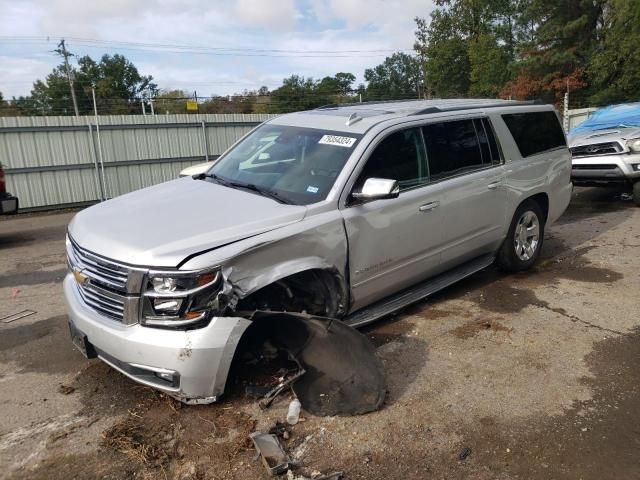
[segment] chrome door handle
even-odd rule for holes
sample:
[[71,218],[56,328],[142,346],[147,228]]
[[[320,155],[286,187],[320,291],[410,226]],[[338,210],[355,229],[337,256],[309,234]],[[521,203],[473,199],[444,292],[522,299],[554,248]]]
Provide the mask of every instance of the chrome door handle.
[[440,205],[440,201],[434,201],[420,206],[419,209],[420,212],[427,212],[432,210],[436,208]]
[[487,187],[488,189],[493,190],[497,189],[503,182],[504,181],[504,177],[502,177],[488,184]]

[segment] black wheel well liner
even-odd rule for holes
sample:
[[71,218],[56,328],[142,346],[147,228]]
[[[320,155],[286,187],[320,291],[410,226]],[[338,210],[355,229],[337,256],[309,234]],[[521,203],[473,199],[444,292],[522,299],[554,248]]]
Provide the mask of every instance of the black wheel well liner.
[[[325,305],[324,316],[334,317],[338,317],[344,314],[346,302],[344,287],[342,278],[337,271],[331,269],[315,268],[312,268],[293,273],[268,284],[240,299],[236,308],[237,311],[244,311],[251,310],[254,302],[258,302],[271,292],[275,286],[286,290],[295,286],[299,288],[304,285],[308,286],[309,290],[324,298]],[[299,297],[295,298],[297,303],[305,305],[305,299]],[[292,309],[282,308],[282,310],[297,311],[301,309],[296,309],[292,304]]]
[[520,207],[523,204],[528,201],[533,201],[538,204],[542,211],[544,218],[545,224],[548,217],[549,209],[549,197],[547,193],[541,192],[526,198],[526,199],[522,200],[516,209]]

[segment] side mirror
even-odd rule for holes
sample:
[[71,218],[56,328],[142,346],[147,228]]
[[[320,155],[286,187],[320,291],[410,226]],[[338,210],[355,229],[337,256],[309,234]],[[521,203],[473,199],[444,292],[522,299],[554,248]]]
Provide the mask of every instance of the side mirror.
[[351,197],[361,200],[372,200],[398,198],[400,191],[398,181],[392,179],[374,178],[368,178],[365,182],[360,192],[353,192]]

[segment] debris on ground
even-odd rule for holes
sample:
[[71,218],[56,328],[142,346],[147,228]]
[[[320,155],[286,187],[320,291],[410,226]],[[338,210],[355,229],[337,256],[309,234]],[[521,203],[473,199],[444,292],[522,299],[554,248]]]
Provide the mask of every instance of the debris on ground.
[[298,423],[301,407],[301,403],[296,397],[289,405],[287,414],[286,419],[287,423],[291,425],[296,425],[294,424]]
[[472,454],[472,449],[468,447],[466,447],[462,449],[458,457],[460,461],[463,461]]
[[291,427],[288,425],[278,421],[274,426],[269,429],[268,433],[275,435],[286,440],[290,439],[291,431]]
[[62,384],[58,387],[58,392],[64,395],[68,395],[73,393],[76,390],[75,387],[70,386]]
[[248,436],[253,442],[256,450],[261,458],[264,465],[270,475],[278,475],[283,473],[289,469],[289,459],[279,442],[276,436],[268,433],[254,432]]
[[306,369],[300,369],[292,375],[286,378],[282,377],[277,385],[269,391],[264,396],[259,403],[260,408],[265,409],[269,407],[272,403],[275,398],[288,387],[301,377],[306,373]]
[[290,469],[287,473],[287,480],[339,480],[343,477],[344,473],[342,471],[329,473],[324,475],[319,472],[313,472],[311,476],[312,477],[308,477],[294,474]]
[[0,319],[1,322],[6,323],[10,323],[15,321],[26,317],[37,313],[36,311],[27,309],[16,313],[5,316],[1,318]]

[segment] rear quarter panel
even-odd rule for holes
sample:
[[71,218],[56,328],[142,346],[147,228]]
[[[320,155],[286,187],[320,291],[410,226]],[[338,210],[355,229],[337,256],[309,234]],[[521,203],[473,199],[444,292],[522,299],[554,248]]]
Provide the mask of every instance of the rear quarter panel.
[[505,236],[516,209],[525,199],[540,193],[545,193],[549,200],[549,209],[547,221],[547,225],[552,224],[565,210],[569,203],[572,188],[571,181],[571,154],[566,146],[543,152],[523,158],[500,113],[489,115],[499,138],[505,159],[505,187],[507,191],[507,203],[504,234]]

